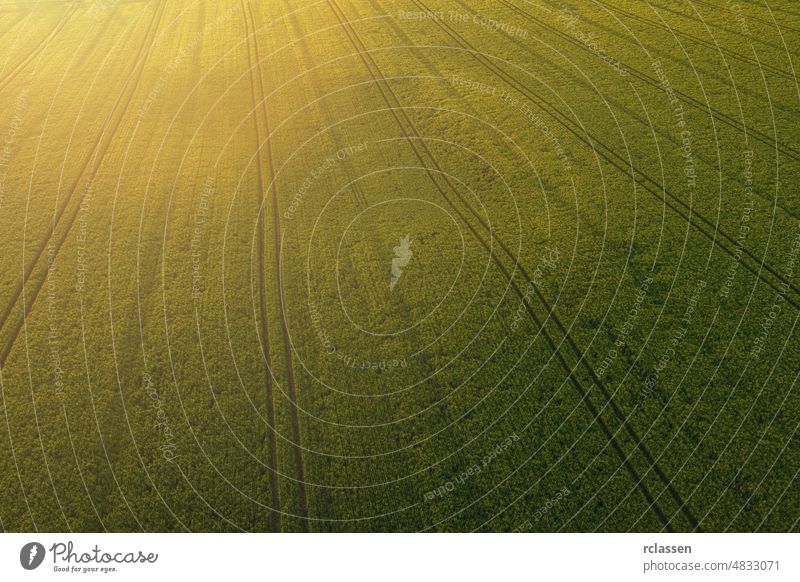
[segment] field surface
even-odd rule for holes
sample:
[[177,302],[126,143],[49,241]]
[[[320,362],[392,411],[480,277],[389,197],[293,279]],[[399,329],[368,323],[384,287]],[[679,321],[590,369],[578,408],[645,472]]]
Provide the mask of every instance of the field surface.
[[800,332],[800,60],[800,7],[789,0],[395,0],[0,0],[0,528],[5,531],[653,531],[796,531],[800,526]]

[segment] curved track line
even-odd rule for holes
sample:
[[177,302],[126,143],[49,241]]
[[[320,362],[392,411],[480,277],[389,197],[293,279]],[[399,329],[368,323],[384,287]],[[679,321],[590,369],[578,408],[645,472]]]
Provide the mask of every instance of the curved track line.
[[[66,220],[64,231],[55,242],[53,256],[57,256],[79,214],[83,202],[92,189],[94,177],[124,116],[141,79],[145,63],[154,45],[160,20],[164,10],[165,2],[160,2],[155,11],[134,62],[133,81],[126,96],[131,77],[127,79],[93,146],[84,161],[61,207],[54,218],[53,228],[37,248],[30,266],[24,270],[23,277],[15,288],[10,301],[0,316],[0,332],[4,329],[27,284],[46,249],[56,236],[56,231],[61,222],[85,172],[89,169],[86,183],[74,208]],[[14,327],[7,345],[0,352],[0,369],[4,366],[24,324],[26,316],[30,313],[47,278],[49,266],[45,265],[39,280],[33,284],[33,291],[30,301],[24,301],[23,311]],[[114,115],[118,110],[120,114],[114,119]]]
[[[656,46],[651,41],[637,37],[633,40],[636,34],[619,16],[614,15],[615,21],[621,25],[629,34],[586,16],[582,17],[582,22],[587,23],[590,27],[598,29],[619,39],[623,42],[633,46],[634,51],[641,49],[648,53],[657,54],[681,67],[686,67],[686,62],[661,44]],[[704,68],[696,63],[693,68],[726,87],[730,81],[730,75],[721,75],[713,68]],[[737,88],[738,92],[760,102],[764,97],[763,93],[758,93],[745,84]],[[772,100],[772,107],[790,115],[794,113],[794,108]],[[552,14],[557,14],[561,5],[543,0],[549,6],[536,6]],[[724,60],[725,68],[729,71],[728,61]],[[529,6],[533,3],[529,0],[524,0]]]

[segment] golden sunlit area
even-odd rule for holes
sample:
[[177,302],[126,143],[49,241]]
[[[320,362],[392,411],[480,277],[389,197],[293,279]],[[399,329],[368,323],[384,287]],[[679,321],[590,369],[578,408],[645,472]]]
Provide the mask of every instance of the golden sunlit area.
[[0,527],[7,532],[789,532],[800,524],[798,344],[800,305],[800,86],[795,67],[800,56],[800,7],[790,0],[580,0],[0,0]]

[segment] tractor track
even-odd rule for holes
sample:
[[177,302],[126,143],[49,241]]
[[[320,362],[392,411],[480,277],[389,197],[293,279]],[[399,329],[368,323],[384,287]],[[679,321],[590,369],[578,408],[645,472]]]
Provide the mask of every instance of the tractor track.
[[[719,121],[743,133],[747,136],[751,136],[771,148],[777,149],[780,153],[793,160],[800,162],[800,151],[785,144],[757,129],[744,123],[725,113],[673,87],[672,90],[681,101],[704,113],[709,113]],[[592,54],[591,50],[586,45],[567,33],[547,24],[528,12],[518,7],[508,0],[498,0],[504,5],[521,15],[525,19],[543,28],[575,45],[583,51]],[[633,76],[647,84],[659,90],[663,90],[660,82],[656,79],[630,65],[620,62],[623,67]]]
[[0,80],[0,91],[3,91],[25,67],[43,51],[58,34],[77,10],[78,4],[73,2],[67,9],[64,15],[56,25],[34,49],[8,73]]
[[[676,56],[661,45],[655,47],[652,42],[644,40],[634,31],[617,16],[614,18],[631,34],[626,34],[611,26],[585,16],[580,21],[587,23],[590,27],[601,30],[615,37],[628,44],[633,45],[635,50],[644,50],[649,56],[651,52],[674,63],[680,67],[690,68],[690,74],[702,74],[707,78],[712,79],[726,87],[731,84],[731,72],[726,59],[725,64],[725,74],[720,74],[714,69],[703,68],[701,63],[694,61],[687,64],[686,60]],[[746,85],[736,87],[738,92],[758,101],[763,101],[764,93],[757,93]],[[773,99],[771,99],[771,107],[789,115],[793,115],[795,110]],[[543,4],[541,8],[548,11],[552,15],[557,15],[560,5],[554,3],[547,0],[542,0]]]
[[[265,126],[266,143],[265,147],[266,159],[269,174],[273,219],[277,290],[281,312],[281,327],[285,361],[287,393],[292,427],[295,471],[298,488],[300,523],[302,531],[308,531],[308,510],[305,486],[305,474],[301,446],[301,437],[297,407],[297,395],[294,378],[292,358],[282,274],[282,242],[280,226],[280,213],[273,156],[269,117],[266,104],[264,84],[262,76],[256,23],[251,4],[241,0],[248,38],[248,58],[250,69],[251,90],[253,98],[253,112],[254,124],[258,127],[258,106],[260,102]],[[259,177],[259,233],[262,238],[259,242],[260,250],[259,265],[260,302],[262,306],[262,322],[266,323],[266,275],[264,251],[266,244],[264,196],[264,183],[262,171],[261,144],[257,131],[256,157]],[[252,54],[249,38],[252,34],[253,41]],[[257,92],[261,99],[256,99]]]
[[[800,152],[797,152],[763,133],[737,121],[734,118],[672,88],[676,95],[682,95],[681,100],[697,109],[702,113],[708,114],[744,135],[746,140],[753,134],[756,139],[774,150],[776,149],[788,157],[800,161]],[[614,104],[630,118],[648,128],[661,138],[679,148],[682,146],[679,140],[668,133],[655,128],[626,105],[607,95],[601,95],[603,100]],[[569,35],[549,26],[531,15],[517,8],[506,0],[499,0],[500,2],[540,27],[547,29],[573,43],[579,48],[591,53],[587,47]],[[741,183],[740,178],[734,175],[712,160],[694,151],[694,158],[704,163],[714,172],[718,172],[720,176],[737,183]],[[768,197],[761,189],[754,186],[753,193],[763,200],[779,209],[792,219],[800,220],[800,214]],[[664,91],[658,81],[630,66],[620,62],[631,74],[658,90]],[[600,94],[593,84],[577,77],[574,82],[592,93]],[[538,55],[527,45],[520,43],[530,54],[554,67],[558,67],[552,60]],[[469,5],[457,0],[463,6],[469,10]]]
[[[715,246],[736,260],[736,247],[742,252],[740,264],[777,293],[785,294],[785,301],[800,311],[800,304],[797,299],[800,295],[800,288],[743,245],[738,244],[735,239],[661,183],[634,165],[632,161],[618,153],[539,95],[498,66],[451,28],[447,23],[440,20],[431,20],[437,25],[467,52],[480,64],[524,96],[531,102],[589,148],[595,155],[600,157],[625,176],[630,178],[699,232]],[[423,11],[431,10],[418,0],[412,0]],[[744,260],[744,255],[755,262],[756,267]],[[791,290],[796,297],[789,296],[785,290]],[[766,276],[763,271],[769,274],[776,282]],[[732,247],[722,242],[720,238],[728,242]],[[692,220],[695,216],[698,220]]]
[[[25,269],[8,305],[0,316],[0,333],[4,330],[13,311],[48,246],[53,245],[53,256],[57,255],[67,238],[77,219],[86,196],[91,193],[95,175],[103,160],[141,80],[145,63],[154,46],[160,21],[165,7],[165,2],[161,1],[155,10],[134,61],[134,69],[124,84],[121,92],[105,121],[95,141],[78,172],[63,203],[57,212],[49,233],[37,248],[30,266]],[[11,333],[8,343],[0,352],[0,369],[4,366],[9,355],[24,325],[26,317],[30,313],[47,278],[50,267],[46,264],[42,270],[42,276],[34,283],[30,301],[24,301],[24,308]],[[86,183],[70,215],[64,219],[70,202],[88,168]],[[56,238],[57,228],[62,224],[62,220],[66,219],[64,231]]]
[[[743,32],[729,29],[720,24],[703,19],[699,12],[695,21],[699,22],[708,27],[719,31],[738,36]],[[673,14],[683,19],[691,21],[694,17],[667,6],[650,2],[653,7]],[[735,14],[731,9],[724,5],[716,5],[700,0],[691,0],[696,4],[704,5],[712,7],[717,10],[721,9],[733,15]],[[764,46],[772,48],[781,51],[786,51],[786,48],[759,38],[751,38]],[[748,16],[744,20],[750,20],[771,26],[774,30],[775,24],[756,17]],[[785,26],[780,29],[796,32],[800,32],[800,30]]]
[[280,519],[281,509],[278,476],[276,433],[274,405],[274,389],[271,368],[265,273],[266,269],[265,249],[266,245],[266,231],[264,221],[264,214],[261,210],[263,203],[264,181],[260,148],[261,140],[257,111],[257,101],[250,41],[251,32],[244,0],[241,1],[243,16],[244,14],[251,95],[253,105],[252,116],[257,147],[256,158],[258,193],[256,199],[259,212],[257,223],[259,302],[259,316],[261,332],[259,336],[264,363],[264,379],[266,390],[267,422],[270,429],[267,436],[268,446],[268,460],[269,478],[273,511],[270,522],[273,531],[281,531]]
[[[672,525],[618,442],[616,438],[589,397],[589,390],[585,389],[576,376],[574,368],[570,366],[560,348],[545,328],[545,324],[535,313],[529,301],[505,266],[491,250],[491,246],[487,242],[448,195],[440,180],[444,181],[449,189],[499,244],[520,271],[548,312],[548,319],[552,318],[570,346],[576,353],[582,366],[589,371],[594,383],[607,399],[607,404],[621,421],[623,426],[636,443],[636,447],[644,456],[693,528],[699,530],[699,523],[683,501],[638,435],[589,364],[587,360],[556,315],[552,307],[508,247],[492,233],[491,229],[472,207],[461,195],[440,167],[408,116],[382,73],[335,0],[329,0],[329,4],[365,66],[369,71],[380,91],[382,97],[421,164],[441,195],[485,249],[516,293],[556,358],[568,375],[568,379],[586,405],[595,422],[600,428],[648,504],[668,532],[673,530]],[[435,170],[429,168],[426,159],[432,163]]]

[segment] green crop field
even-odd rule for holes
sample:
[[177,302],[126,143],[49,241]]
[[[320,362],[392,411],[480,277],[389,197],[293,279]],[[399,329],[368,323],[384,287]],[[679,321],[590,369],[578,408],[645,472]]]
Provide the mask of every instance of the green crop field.
[[641,531],[796,531],[800,526],[800,332],[800,27],[800,6],[789,0],[396,0],[0,0],[0,523],[3,531]]

